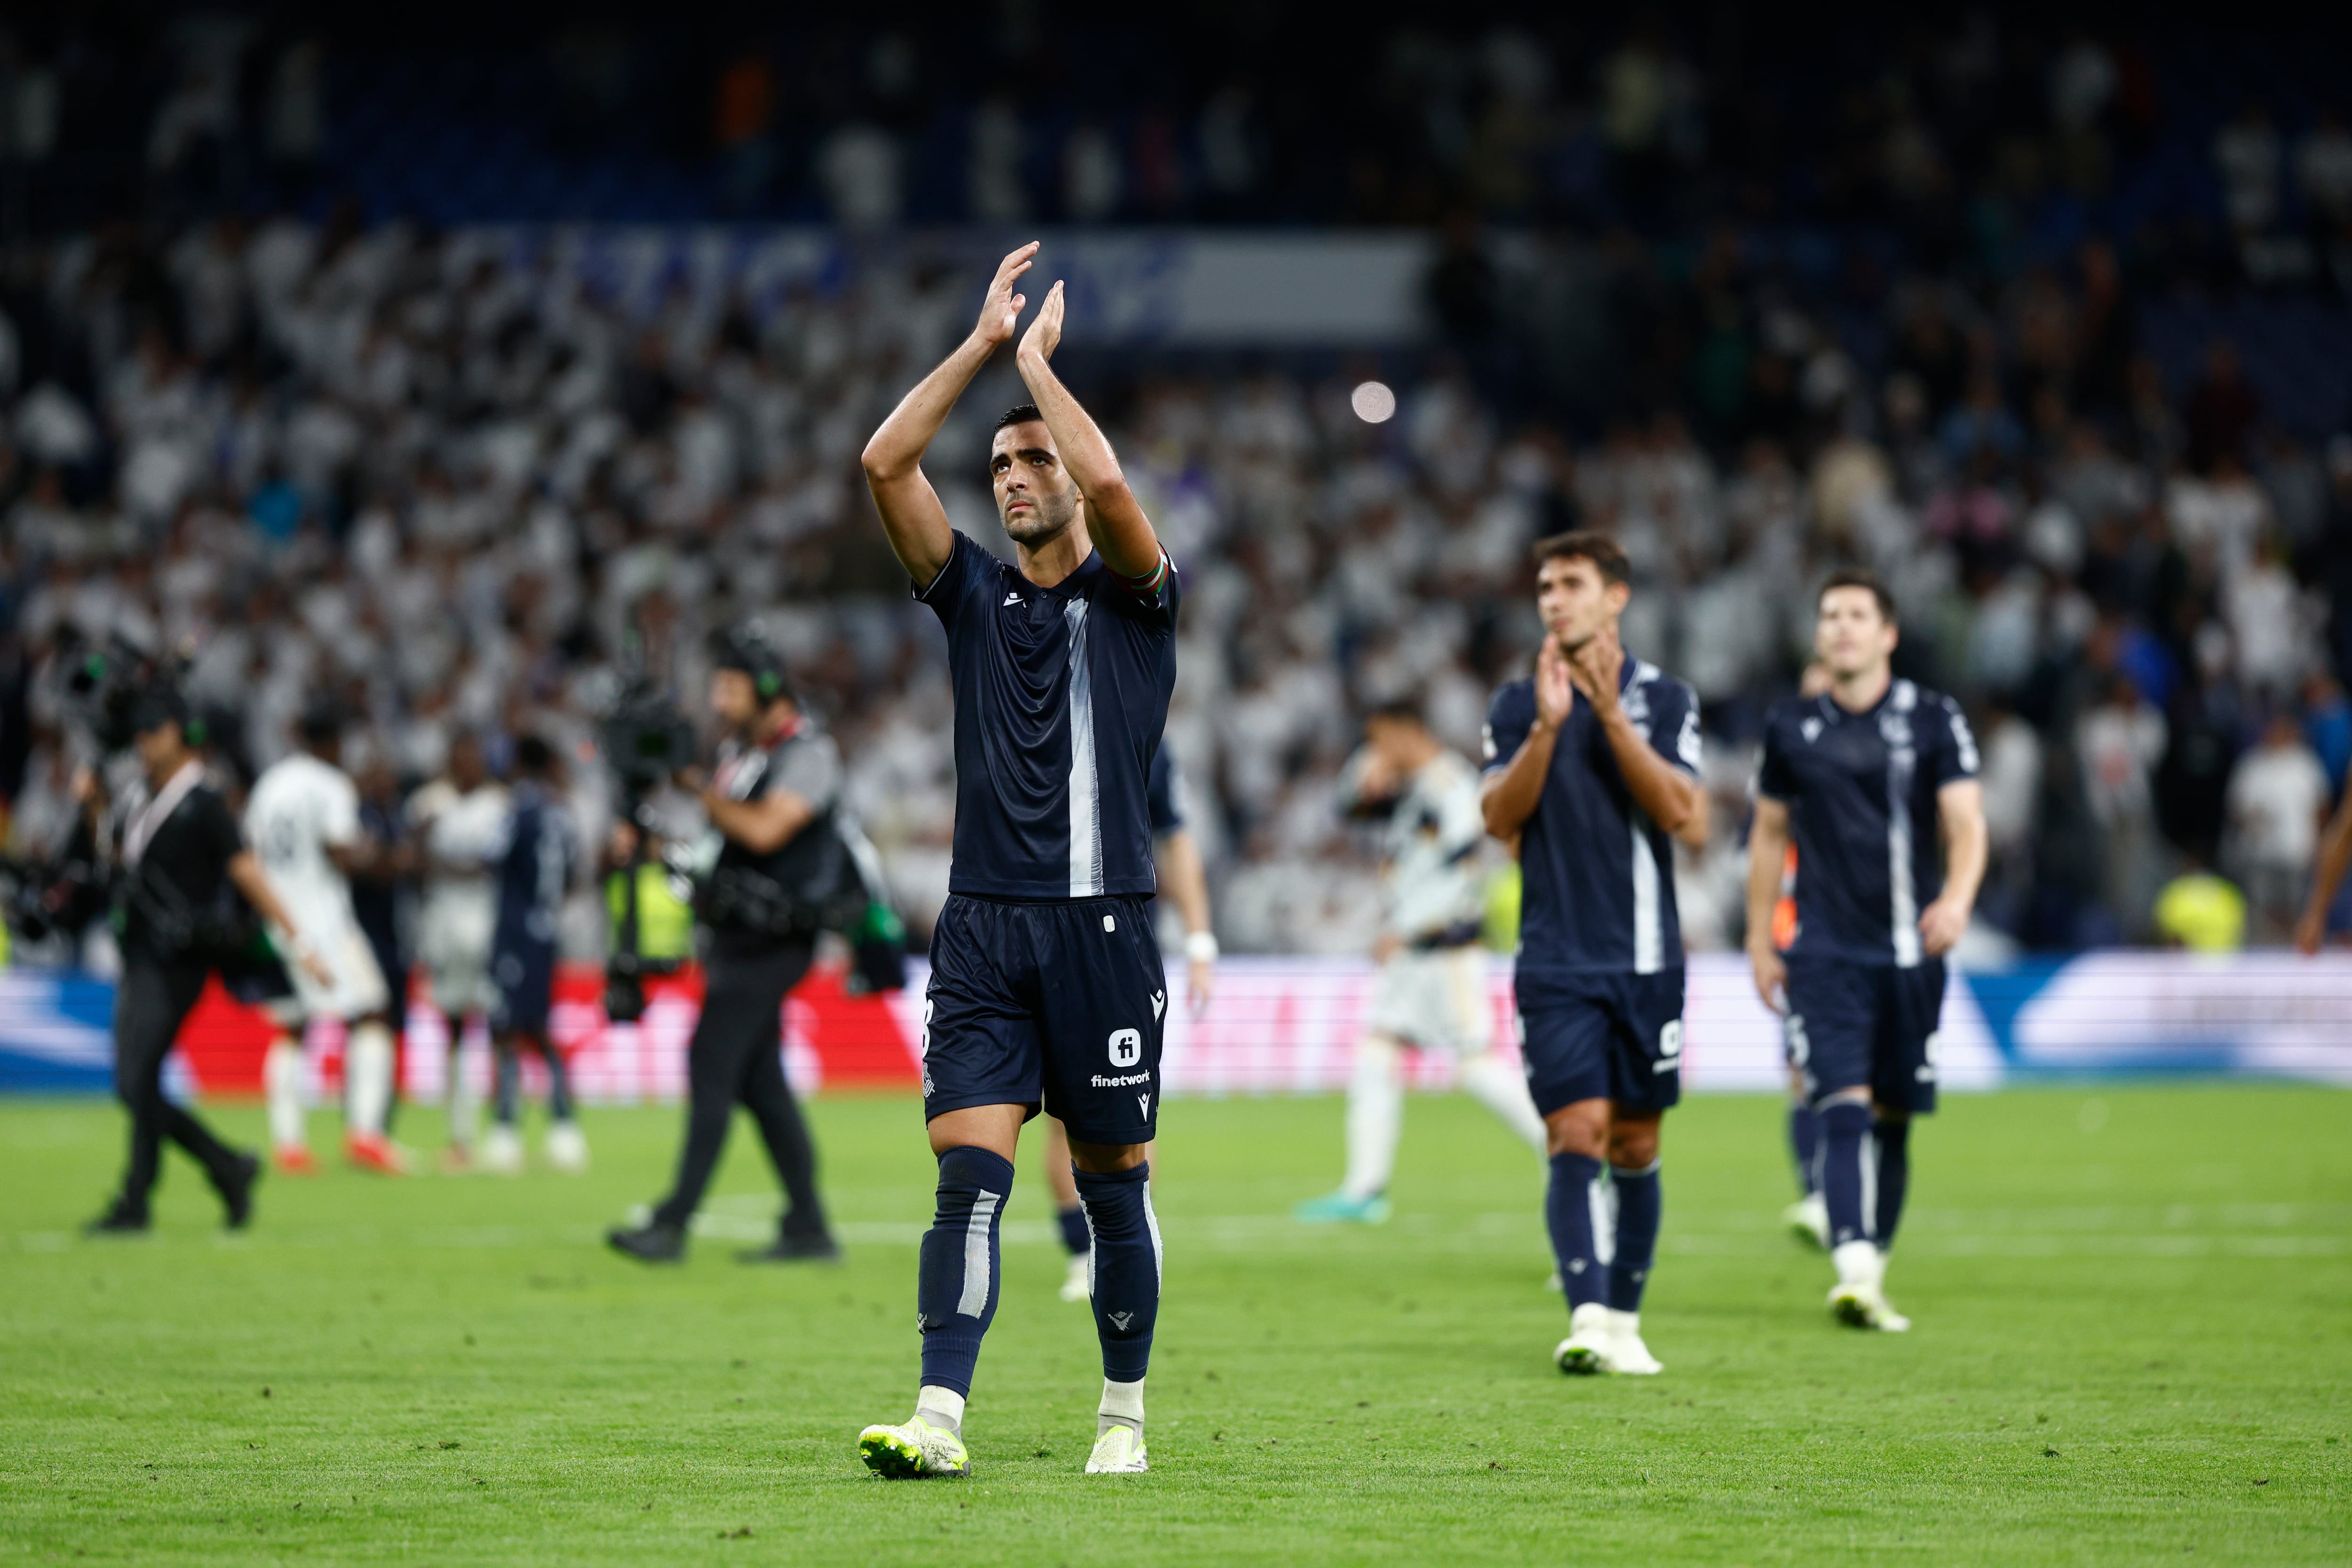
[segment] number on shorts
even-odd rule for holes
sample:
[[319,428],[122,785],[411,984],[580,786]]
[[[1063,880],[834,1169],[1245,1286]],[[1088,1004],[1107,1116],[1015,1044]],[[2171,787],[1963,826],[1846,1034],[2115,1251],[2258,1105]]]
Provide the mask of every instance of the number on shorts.
[[1121,1068],[1132,1067],[1139,1061],[1142,1051],[1142,1039],[1139,1030],[1125,1028],[1113,1033],[1108,1039],[1108,1057],[1112,1066]]
[[1937,1064],[1940,1043],[1940,1031],[1931,1031],[1927,1036],[1924,1042],[1923,1053],[1926,1065],[1931,1068],[1935,1068]]
[[1678,1058],[1682,1049],[1684,1026],[1682,1019],[1668,1020],[1661,1028],[1658,1041],[1660,1056],[1663,1061],[1673,1062]]
[[1785,1029],[1789,1054],[1793,1064],[1801,1068],[1807,1065],[1810,1054],[1810,1047],[1804,1022],[1801,1016],[1790,1014],[1785,1020]]
[[927,988],[921,1016],[920,1037],[920,1049],[927,1055],[930,1044],[931,1029],[936,1004]]

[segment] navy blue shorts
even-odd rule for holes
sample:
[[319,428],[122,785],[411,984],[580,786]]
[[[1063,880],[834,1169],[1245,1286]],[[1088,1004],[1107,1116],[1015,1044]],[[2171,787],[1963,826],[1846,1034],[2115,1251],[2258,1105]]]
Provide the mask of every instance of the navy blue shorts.
[[1816,1104],[1842,1091],[1867,1086],[1876,1104],[1923,1114],[1935,1109],[1937,1034],[1946,985],[1946,966],[1941,959],[1927,959],[1912,968],[1791,956],[1787,959],[1786,990],[1790,1009],[1786,1030],[1792,1060],[1804,1073],[1808,1095]]
[[497,1005],[488,1022],[493,1032],[499,1035],[519,1034],[546,1042],[551,1010],[556,956],[553,944],[519,943],[494,948],[489,974],[497,991]]
[[1059,1117],[1075,1140],[1117,1145],[1147,1143],[1155,1136],[1164,1020],[1169,1002],[1164,968],[1145,900],[1118,897],[1045,902],[994,901],[958,895],[949,898],[934,932],[923,1029],[923,1086],[927,1119],[976,1105],[1019,1104]]
[[1518,973],[1514,981],[1518,1028],[1527,1078],[1537,1109],[1545,1117],[1580,1100],[1606,1099],[1628,1112],[1643,1115],[1660,1112],[1678,1102],[1685,973],[1678,967],[1650,974],[1592,973]]

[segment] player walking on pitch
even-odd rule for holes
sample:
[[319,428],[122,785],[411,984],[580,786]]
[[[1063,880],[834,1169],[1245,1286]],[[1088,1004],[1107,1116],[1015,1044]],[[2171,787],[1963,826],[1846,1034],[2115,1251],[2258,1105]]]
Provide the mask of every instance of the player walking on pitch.
[[[1748,948],[1759,995],[1785,1016],[1789,1046],[1820,1115],[1822,1184],[1837,1279],[1829,1304],[1844,1323],[1896,1332],[1910,1326],[1884,1296],[1884,1272],[1906,1191],[1908,1119],[1935,1109],[1937,1028],[1946,984],[1944,956],[1964,934],[1986,864],[1987,846],[1976,745],[1957,703],[1892,675],[1891,657],[1899,637],[1894,600],[1873,574],[1843,570],[1830,576],[1817,601],[1816,653],[1832,678],[1828,692],[1780,703],[1768,717],[1749,847]],[[1797,847],[1796,933],[1784,956],[1771,941],[1771,913],[1791,832]]]
[[[299,963],[289,969],[300,1019],[327,1016],[345,1022],[346,1155],[353,1163],[387,1173],[401,1173],[403,1163],[385,1134],[396,1062],[389,1019],[393,999],[385,978],[356,921],[347,874],[372,852],[361,831],[357,790],[339,763],[342,721],[334,708],[321,703],[305,713],[297,728],[301,748],[270,766],[257,781],[246,805],[245,831],[289,918],[297,946],[316,955],[320,967]],[[290,1035],[273,1043],[265,1058],[265,1086],[273,1145],[280,1169],[297,1173],[313,1168],[306,1142],[302,1048]]]
[[1374,956],[1381,968],[1366,1034],[1357,1046],[1348,1099],[1346,1173],[1339,1191],[1297,1205],[1294,1216],[1305,1223],[1381,1223],[1391,1212],[1385,1194],[1401,1135],[1403,1111],[1402,1054],[1406,1046],[1454,1053],[1462,1085],[1540,1154],[1546,1152],[1547,1135],[1523,1079],[1496,1052],[1482,936],[1485,909],[1479,851],[1486,837],[1478,773],[1431,732],[1417,704],[1396,701],[1376,710],[1367,720],[1367,742],[1342,773],[1342,805],[1351,815],[1384,818],[1382,860],[1387,909]]
[[1658,1141],[1663,1112],[1678,1100],[1685,979],[1669,836],[1703,843],[1706,822],[1696,699],[1688,685],[1623,652],[1616,628],[1631,594],[1626,554],[1612,536],[1588,531],[1558,535],[1537,544],[1538,611],[1546,629],[1533,678],[1503,687],[1489,708],[1484,809],[1488,832],[1518,842],[1525,893],[1515,990],[1528,1081],[1547,1128],[1550,1171],[1545,1214],[1570,1314],[1570,1334],[1554,1352],[1562,1372],[1652,1374],[1661,1370],[1639,1334],[1639,1310],[1661,1221]]
[[935,931],[924,1030],[924,1089],[930,1146],[939,1164],[935,1222],[921,1246],[918,1290],[923,1370],[914,1416],[860,1434],[864,1461],[887,1478],[969,1473],[961,1426],[982,1340],[998,1305],[999,1226],[1021,1126],[1043,1106],[1066,1125],[1076,1184],[1093,1238],[1093,1301],[1106,1375],[1089,1474],[1145,1470],[1142,1390],[1160,1292],[1160,1237],[1150,1205],[1146,1147],[1154,1136],[1167,984],[1147,902],[1155,889],[1146,782],[1173,689],[1179,579],[1106,439],[1049,366],[1065,319],[1063,285],[1055,283],[1018,347],[1017,367],[1034,399],[999,419],[989,458],[999,515],[1017,551],[1017,570],[953,530],[919,462],[967,384],[1014,331],[1026,299],[1013,290],[1039,248],[1033,241],[1000,264],[972,333],[905,398],[866,447],[863,468],[892,547],[946,630],[954,694],[957,805],[950,898]]
[[[509,809],[507,790],[490,776],[479,737],[463,732],[450,742],[446,774],[420,789],[410,804],[411,817],[420,827],[426,884],[418,921],[420,953],[426,969],[431,1004],[446,1020],[448,1146],[444,1163],[456,1171],[471,1167],[478,1120],[477,1092],[464,1068],[461,1045],[469,1018],[488,1019],[499,1004],[490,973],[491,948],[498,923],[499,892],[489,864],[504,839]],[[520,1167],[522,1150],[499,1143],[486,1151],[493,1169]]]

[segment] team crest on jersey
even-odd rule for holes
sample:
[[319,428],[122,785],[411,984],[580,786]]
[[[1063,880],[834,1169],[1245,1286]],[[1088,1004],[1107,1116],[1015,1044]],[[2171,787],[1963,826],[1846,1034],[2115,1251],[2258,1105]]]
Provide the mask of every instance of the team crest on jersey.
[[1800,727],[1806,743],[1810,744],[1816,742],[1823,728],[1823,721],[1818,716],[1805,718]]

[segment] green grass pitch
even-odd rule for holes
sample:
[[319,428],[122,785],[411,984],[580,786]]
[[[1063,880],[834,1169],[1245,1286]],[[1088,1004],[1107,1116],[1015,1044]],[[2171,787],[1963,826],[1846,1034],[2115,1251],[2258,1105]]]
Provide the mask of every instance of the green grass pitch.
[[[882,1483],[856,1462],[858,1426],[907,1415],[917,1369],[912,1274],[931,1182],[912,1100],[832,1097],[814,1105],[830,1196],[850,1252],[839,1268],[744,1269],[731,1255],[775,1207],[754,1140],[740,1124],[702,1237],[683,1269],[653,1271],[604,1253],[598,1228],[664,1185],[679,1120],[670,1109],[592,1113],[593,1175],[266,1182],[255,1231],[226,1239],[194,1167],[171,1155],[155,1236],[121,1243],[79,1239],[118,1168],[121,1118],[96,1101],[0,1101],[0,1561],[1071,1564],[1257,1563],[2347,1563],[2352,1553],[2352,1096],[2319,1089],[2078,1086],[1956,1099],[1916,1137],[1913,1205],[1888,1289],[1918,1324],[1908,1337],[1856,1335],[1826,1317],[1827,1266],[1777,1228],[1788,1191],[1776,1101],[1700,1098],[1668,1121],[1665,1237],[1644,1321],[1663,1377],[1569,1382],[1549,1362],[1565,1311],[1547,1291],[1536,1164],[1466,1100],[1416,1099],[1387,1227],[1307,1232],[1286,1215],[1336,1176],[1341,1110],[1334,1100],[1178,1101],[1168,1108],[1160,1188],[1168,1285],[1150,1381],[1150,1476],[1084,1477],[1098,1371],[1089,1314],[1054,1297],[1062,1268],[1032,1143],[1007,1223],[1003,1297],[966,1424],[977,1469],[968,1482]],[[411,1109],[405,1136],[431,1142],[438,1114]],[[231,1107],[221,1120],[253,1140],[258,1110]]]

